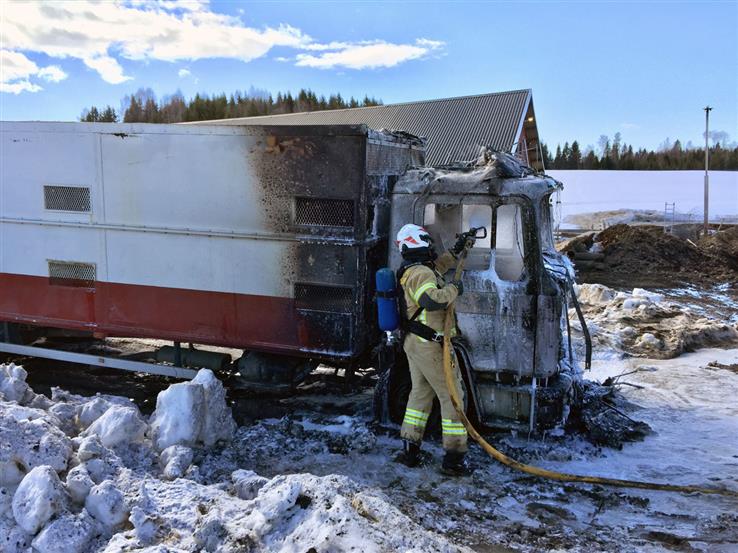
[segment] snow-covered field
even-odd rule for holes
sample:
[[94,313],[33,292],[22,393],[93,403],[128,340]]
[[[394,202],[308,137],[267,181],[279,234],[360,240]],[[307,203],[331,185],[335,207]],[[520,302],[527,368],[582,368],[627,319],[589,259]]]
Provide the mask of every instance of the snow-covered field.
[[[561,195],[561,217],[564,222],[569,215],[625,209],[664,211],[664,203],[674,203],[677,212],[692,215],[696,222],[702,221],[704,192],[704,171],[610,171],[588,170],[552,170],[547,173],[564,183],[564,189]],[[718,222],[721,218],[738,216],[738,171],[710,171],[710,219]]]
[[[83,397],[55,388],[50,398],[36,394],[27,386],[24,369],[6,364],[0,372],[0,551],[5,552],[244,551],[325,552],[359,551],[404,552],[461,551],[644,551],[687,550],[728,552],[738,550],[738,500],[728,497],[607,488],[539,480],[491,462],[477,446],[469,454],[477,469],[470,479],[452,479],[437,473],[441,451],[438,443],[425,444],[435,459],[428,465],[413,470],[390,461],[399,444],[396,433],[380,431],[371,425],[370,391],[358,394],[351,415],[323,414],[304,405],[288,416],[236,428],[220,382],[206,369],[193,382],[176,384],[159,394],[155,412],[146,418],[128,398],[113,396]],[[723,312],[711,309],[693,293],[616,292],[597,285],[581,285],[579,295],[591,324],[597,353],[589,379],[601,380],[619,375],[628,415],[648,423],[655,430],[641,442],[625,444],[622,451],[595,446],[576,436],[494,436],[491,441],[519,460],[562,471],[738,490],[738,354],[735,321],[726,322]],[[723,349],[703,347],[715,339],[723,340]],[[703,349],[683,354],[686,339],[691,347]]]

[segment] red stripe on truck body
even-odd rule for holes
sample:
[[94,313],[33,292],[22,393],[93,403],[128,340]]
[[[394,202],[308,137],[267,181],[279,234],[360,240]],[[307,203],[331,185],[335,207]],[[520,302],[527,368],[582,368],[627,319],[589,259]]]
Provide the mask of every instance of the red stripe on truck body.
[[114,283],[97,281],[94,288],[54,284],[46,277],[0,273],[0,320],[75,330],[88,331],[108,336],[152,338],[276,352],[298,352],[322,347],[311,338],[311,333],[302,322],[293,299],[288,298]]

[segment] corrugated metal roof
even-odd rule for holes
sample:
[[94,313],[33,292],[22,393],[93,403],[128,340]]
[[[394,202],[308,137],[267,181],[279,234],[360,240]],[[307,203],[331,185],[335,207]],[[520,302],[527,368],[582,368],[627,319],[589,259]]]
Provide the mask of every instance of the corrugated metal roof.
[[503,151],[510,151],[513,144],[517,142],[522,125],[531,97],[531,91],[526,89],[514,91],[360,108],[229,119],[206,122],[212,124],[246,125],[359,124],[363,123],[371,128],[401,130],[428,138],[427,163],[433,165],[476,158],[480,146],[489,145]]

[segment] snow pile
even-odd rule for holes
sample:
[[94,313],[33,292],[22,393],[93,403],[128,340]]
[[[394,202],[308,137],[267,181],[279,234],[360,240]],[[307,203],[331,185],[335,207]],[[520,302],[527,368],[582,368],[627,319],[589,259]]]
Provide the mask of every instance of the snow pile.
[[61,424],[55,416],[41,410],[4,403],[0,415],[0,486],[13,486],[18,484],[29,471],[43,465],[48,465],[57,471],[66,470],[72,451],[72,443],[60,428]]
[[[180,479],[167,484],[153,480],[142,481],[139,498],[130,518],[134,528],[116,535],[108,544],[106,552],[137,549],[161,543],[163,536],[170,536],[166,544],[187,551],[267,551],[271,552],[316,551],[366,551],[448,552],[460,550],[448,542],[421,529],[379,494],[362,491],[356,483],[345,477],[334,475],[320,477],[309,474],[280,475],[270,480],[265,480],[252,499],[245,500],[215,486],[204,486],[190,480]],[[243,481],[241,474],[233,480]]]
[[173,385],[158,395],[156,410],[153,416],[152,425],[153,440],[158,450],[163,450],[173,445],[194,446],[198,444],[211,446],[220,440],[230,440],[235,430],[235,424],[230,409],[225,402],[225,389],[210,370],[202,369],[192,381]]
[[0,399],[21,403],[28,398],[30,388],[28,386],[25,381],[27,376],[25,371],[22,367],[12,364],[0,366]]
[[[594,355],[612,355],[613,351],[625,354],[667,359],[702,347],[731,346],[738,344],[738,326],[700,313],[683,304],[665,300],[663,294],[636,288],[629,292],[617,292],[600,284],[582,284],[576,287],[578,295],[593,342]],[[573,329],[581,334],[581,326],[572,308],[569,315]]]
[[[265,478],[233,460],[246,443],[218,450],[216,444],[233,436],[235,427],[222,385],[210,371],[202,370],[192,382],[174,385],[160,394],[150,425],[128,399],[111,396],[85,398],[55,388],[51,400],[35,395],[25,382],[25,372],[21,367],[0,365],[0,384],[15,400],[0,400],[0,548],[4,552],[75,553],[149,550],[206,551],[317,551],[332,550],[446,552],[461,550],[443,538],[421,528],[389,503],[382,493],[364,490],[359,484],[343,476],[302,474]],[[333,424],[310,429],[294,423],[295,433],[340,436],[344,449],[369,444],[356,421],[347,416]],[[212,460],[225,471],[221,480],[206,482],[198,466],[205,459]],[[356,435],[361,443],[349,444],[346,437]]]

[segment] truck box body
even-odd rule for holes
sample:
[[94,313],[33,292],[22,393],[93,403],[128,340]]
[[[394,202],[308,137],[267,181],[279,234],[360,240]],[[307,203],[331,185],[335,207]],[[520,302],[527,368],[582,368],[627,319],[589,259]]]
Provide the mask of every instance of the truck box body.
[[376,336],[370,290],[374,272],[386,258],[390,183],[409,166],[423,165],[423,143],[403,134],[372,131],[363,126],[237,127],[230,126],[3,122],[2,127],[2,163],[0,187],[0,321],[94,332],[98,335],[147,337],[342,360],[360,356]]

